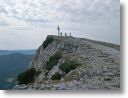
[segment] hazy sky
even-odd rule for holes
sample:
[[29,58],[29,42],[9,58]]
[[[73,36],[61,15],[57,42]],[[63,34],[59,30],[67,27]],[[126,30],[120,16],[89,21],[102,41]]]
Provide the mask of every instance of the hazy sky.
[[29,49],[38,48],[42,43],[45,39],[47,35],[53,34],[57,34],[57,30],[56,29],[58,24],[59,24],[62,32],[72,33],[73,36],[78,37],[88,38],[98,40],[120,44],[120,0],[0,0],[0,49],[7,49],[11,50],[22,49]]

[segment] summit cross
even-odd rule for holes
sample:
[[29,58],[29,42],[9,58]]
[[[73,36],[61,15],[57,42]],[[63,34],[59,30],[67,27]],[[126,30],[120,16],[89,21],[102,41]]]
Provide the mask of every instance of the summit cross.
[[57,29],[58,31],[58,37],[60,34],[60,29],[59,24]]

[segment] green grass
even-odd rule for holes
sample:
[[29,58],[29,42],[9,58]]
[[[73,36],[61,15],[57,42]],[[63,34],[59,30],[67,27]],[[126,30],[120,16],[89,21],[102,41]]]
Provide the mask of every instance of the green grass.
[[46,68],[47,70],[51,70],[53,66],[57,65],[57,64],[59,61],[61,57],[61,51],[59,51],[54,54],[54,55],[50,57],[48,62],[46,62]]
[[54,80],[60,80],[61,78],[61,73],[60,75],[57,71],[52,77],[51,79]]
[[78,64],[74,61],[66,61],[66,62],[62,64],[59,68],[66,73],[69,73],[70,71],[75,69]]
[[50,36],[49,35],[43,43],[43,48],[45,49],[48,45],[54,41],[54,38]]
[[34,77],[36,74],[36,70],[34,68],[30,68],[32,69],[29,69],[26,71],[18,75],[18,79],[17,79],[19,83],[17,84],[27,84],[34,81]]

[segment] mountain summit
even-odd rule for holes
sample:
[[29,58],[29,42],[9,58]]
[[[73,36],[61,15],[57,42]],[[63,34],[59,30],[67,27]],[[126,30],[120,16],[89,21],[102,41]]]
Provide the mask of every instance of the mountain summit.
[[101,42],[91,40],[82,38],[77,38],[70,36],[57,36],[49,35],[43,43],[38,49],[36,52],[36,55],[31,64],[29,67],[28,72],[22,73],[22,74],[18,76],[19,85],[15,85],[14,89],[28,89],[47,90],[64,90],[91,89],[113,89],[115,90],[120,89],[120,53],[119,46],[117,45]]

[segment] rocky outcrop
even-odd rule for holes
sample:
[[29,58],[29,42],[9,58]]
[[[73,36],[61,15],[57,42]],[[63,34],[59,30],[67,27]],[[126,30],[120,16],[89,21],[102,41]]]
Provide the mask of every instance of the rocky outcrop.
[[[85,39],[75,38],[76,37],[48,36],[53,38],[54,39],[44,50],[43,43],[36,52],[36,56],[30,66],[30,68],[34,68],[40,73],[34,77],[34,82],[26,85],[24,84],[15,86],[14,89],[27,89],[48,90],[67,90],[92,89],[99,89],[97,90],[104,89],[112,89],[116,90],[120,89],[120,51],[110,47],[100,44]],[[52,66],[51,69],[47,69],[48,63],[51,58],[52,60],[51,56],[55,56],[59,50],[61,54],[61,58],[57,61],[55,65]],[[67,64],[66,62],[71,63],[68,65],[73,68],[67,72],[63,70],[61,66],[65,64],[63,63]],[[52,79],[52,78],[56,73],[60,74],[61,78],[59,79]],[[73,64],[75,65],[75,67],[70,65]],[[74,64],[70,62],[75,62]]]

